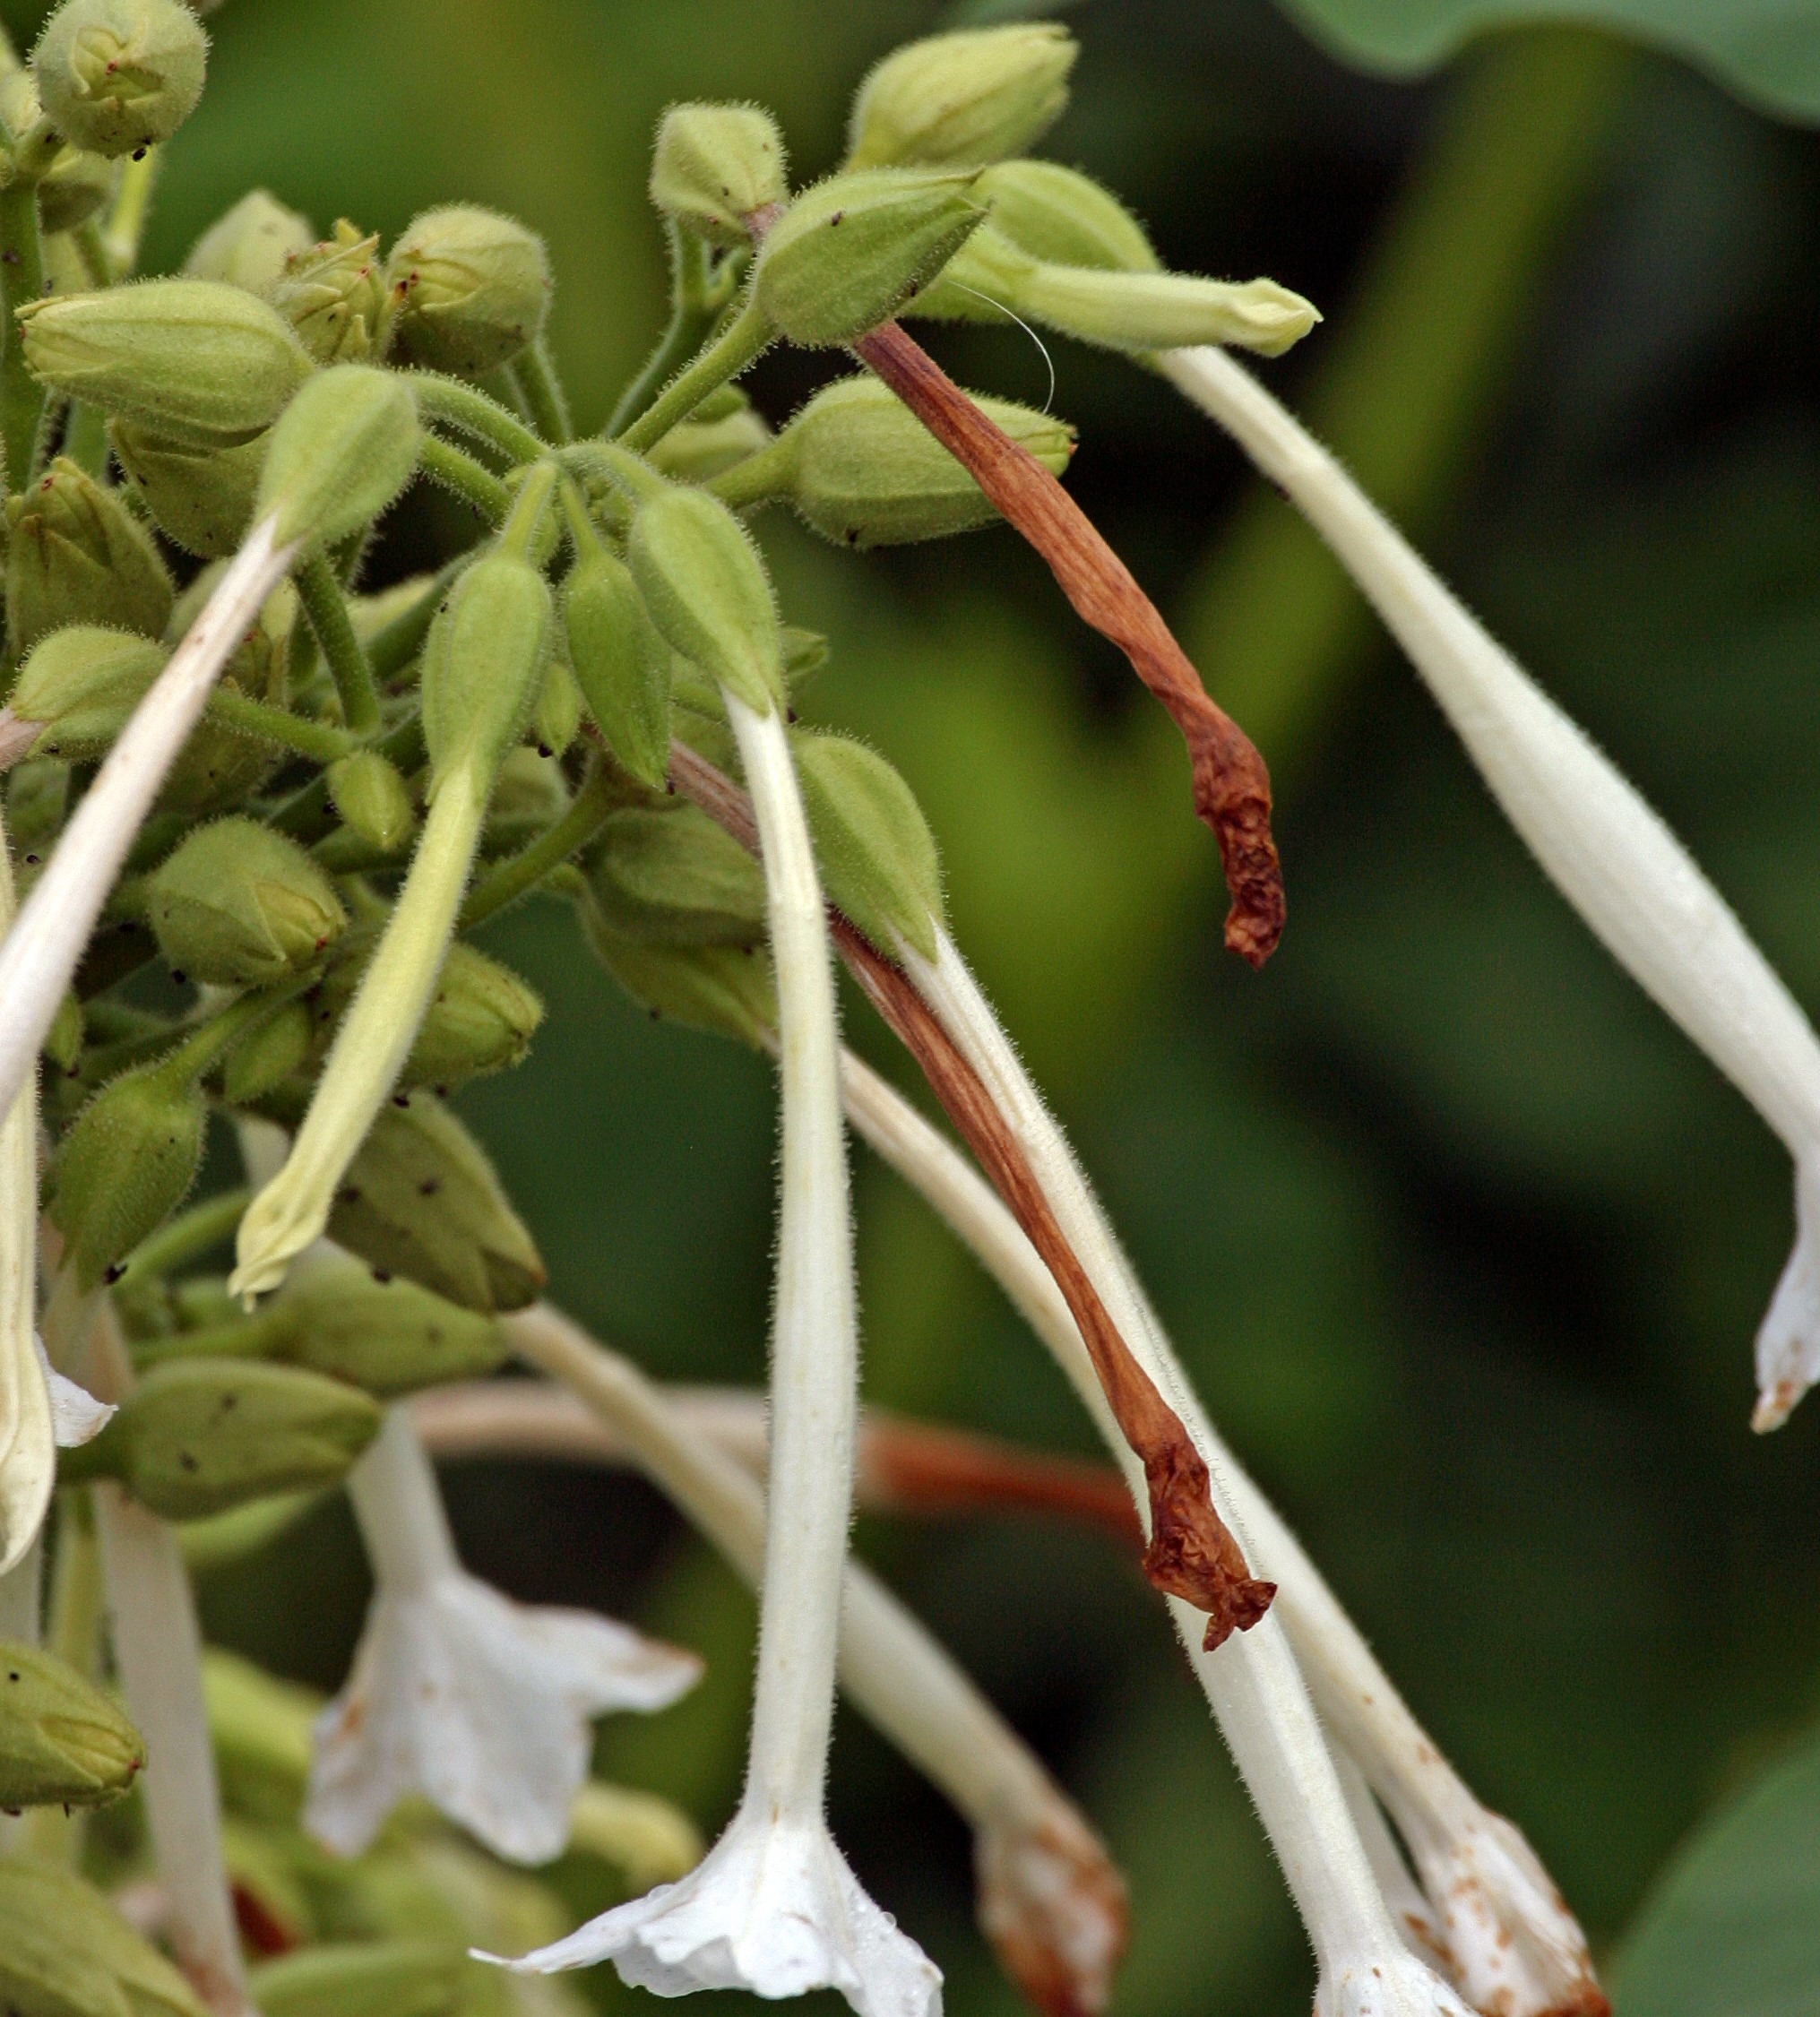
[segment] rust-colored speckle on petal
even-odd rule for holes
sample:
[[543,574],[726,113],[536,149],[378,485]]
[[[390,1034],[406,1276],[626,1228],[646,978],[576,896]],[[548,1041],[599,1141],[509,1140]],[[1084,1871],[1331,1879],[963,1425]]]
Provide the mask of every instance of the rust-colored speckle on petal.
[[1043,2017],[1097,2017],[1108,2006],[1114,1973],[1128,1942],[1126,1886],[1106,1850],[1070,1808],[1058,1804],[1038,1822],[1021,1827],[981,1827],[975,1840],[979,1921],[1004,1970]]

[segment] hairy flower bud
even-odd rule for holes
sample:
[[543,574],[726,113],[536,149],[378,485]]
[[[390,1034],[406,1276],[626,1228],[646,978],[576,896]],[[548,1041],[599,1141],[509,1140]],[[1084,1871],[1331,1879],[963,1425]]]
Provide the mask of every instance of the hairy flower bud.
[[1022,159],[999,162],[983,170],[972,187],[975,200],[989,207],[991,228],[1035,259],[1050,263],[1110,271],[1154,272],[1162,266],[1140,223],[1114,195],[1082,172],[1052,161]]
[[409,789],[396,767],[377,752],[362,750],[339,760],[327,770],[326,781],[332,805],[348,828],[381,853],[394,853],[410,839],[416,823]]
[[554,656],[548,664],[526,732],[527,740],[540,755],[560,757],[567,752],[580,729],[582,700],[570,667]]
[[617,935],[655,944],[685,946],[717,945],[749,948],[763,943],[768,925],[763,871],[748,852],[693,805],[684,804],[656,810],[631,809],[616,814],[606,823],[590,882],[603,918]]
[[778,332],[803,348],[849,345],[892,316],[944,267],[982,222],[986,212],[970,199],[971,174],[876,168],[838,174],[798,194],[768,236],[755,268],[753,289],[757,306]]
[[649,453],[649,461],[661,473],[681,483],[703,483],[763,450],[772,440],[772,429],[738,388],[728,385],[703,401],[688,420],[672,428]]
[[244,443],[220,449],[198,448],[118,418],[110,422],[109,434],[115,455],[160,531],[183,550],[205,559],[225,558],[236,552],[249,525],[270,435],[264,432]]
[[201,1162],[206,1105],[197,1086],[160,1062],[123,1073],[86,1103],[58,1147],[50,1216],[66,1237],[68,1255],[85,1290],[94,1288],[181,1202],[193,1183]]
[[314,369],[311,358],[279,311],[243,289],[222,283],[177,278],[27,302],[17,312],[26,360],[36,375],[51,388],[192,447],[218,448],[245,442],[270,426]]
[[266,1962],[253,1971],[248,1987],[263,2017],[453,2017],[463,2005],[469,1964],[461,1948],[445,1940],[386,1939],[313,1946]]
[[32,754],[77,761],[102,754],[116,736],[166,662],[164,647],[150,640],[90,626],[73,626],[51,633],[34,647],[21,668],[8,705],[16,718],[44,724]]
[[783,698],[782,668],[778,621],[770,583],[755,550],[738,522],[722,504],[697,490],[674,486],[637,506],[627,547],[631,573],[650,617],[665,642],[763,714]]
[[614,755],[636,780],[655,789],[663,787],[668,764],[671,651],[649,617],[628,568],[618,557],[598,546],[582,556],[563,585],[563,617],[571,668],[585,704]]
[[583,927],[591,948],[608,973],[649,1015],[726,1037],[761,1049],[777,1030],[778,1015],[774,979],[768,953],[760,948],[663,945],[625,937],[610,929],[593,903],[583,908]]
[[376,1402],[358,1389],[299,1367],[246,1359],[177,1359],[147,1372],[99,1435],[63,1460],[70,1476],[118,1478],[148,1509],[168,1520],[201,1519],[280,1491],[323,1487],[339,1482],[379,1430],[382,1416]]
[[936,931],[944,918],[939,859],[933,835],[910,787],[885,759],[858,742],[831,734],[798,731],[792,734],[792,751],[824,887],[828,896],[880,952],[895,960],[899,934],[927,959],[936,957]]
[[46,113],[60,133],[91,152],[109,157],[128,154],[169,139],[194,108],[203,91],[208,40],[194,13],[177,0],[65,0],[47,22],[33,53],[32,66]]
[[692,103],[672,107],[662,116],[656,135],[649,188],[654,207],[684,228],[716,245],[735,248],[749,242],[751,216],[787,202],[786,149],[776,122],[768,112],[751,105]]
[[320,372],[298,392],[271,431],[254,508],[255,518],[276,515],[275,540],[329,545],[367,526],[392,503],[415,470],[419,442],[416,406],[407,385],[397,375],[367,365],[341,364]]
[[0,1810],[42,1805],[98,1806],[117,1798],[128,1789],[145,1762],[145,1745],[137,1730],[107,1694],[65,1661],[34,1646],[0,1640]]
[[196,241],[184,263],[183,272],[189,277],[232,284],[255,293],[263,293],[280,278],[293,254],[306,254],[317,240],[309,220],[261,188],[247,193]]
[[[73,146],[65,146],[36,183],[40,228],[47,238],[75,229],[110,199],[116,185],[119,170],[116,162]],[[0,77],[0,112],[10,133],[21,136],[33,129],[42,114],[32,73],[21,67]],[[86,276],[77,285],[86,287]]]
[[302,1259],[294,1266],[283,1288],[256,1321],[272,1328],[278,1357],[386,1399],[447,1381],[480,1376],[496,1369],[505,1356],[506,1341],[497,1321],[452,1303],[409,1280],[376,1281],[368,1267],[348,1256],[325,1250]]
[[289,254],[280,273],[266,289],[267,297],[290,323],[311,355],[323,364],[378,362],[384,356],[390,333],[392,298],[378,256],[378,236],[363,236],[345,219],[337,220],[332,238]]
[[0,2006],[29,2017],[206,2017],[205,2009],[178,1970],[140,1937],[99,1892],[73,1873],[50,1863],[11,1857],[0,1864]]
[[232,816],[193,832],[161,865],[149,884],[147,916],[168,963],[193,979],[224,986],[269,986],[310,969],[341,934],[348,917],[329,877],[295,840],[254,820]]
[[302,1002],[291,1002],[269,1017],[231,1049],[222,1067],[222,1094],[229,1107],[251,1108],[266,1098],[306,1065],[311,1051],[314,1033],[308,1010]]
[[22,493],[6,500],[10,536],[5,573],[8,634],[16,651],[27,651],[47,632],[71,625],[97,625],[159,638],[171,613],[173,584],[150,539],[114,492],[101,486],[75,462],[60,456]]
[[[537,993],[506,967],[470,945],[452,944],[399,1082],[400,1086],[446,1088],[515,1065],[523,1059],[544,1011]],[[377,928],[366,927],[350,936],[310,1001],[317,1038],[324,1043],[334,1030],[364,974],[379,936]]]
[[867,74],[855,99],[850,127],[849,165],[856,168],[891,165],[979,165],[1024,151],[1056,121],[1067,102],[1067,79],[1079,50],[1065,27],[1039,22],[942,34],[909,44],[887,55]]
[[456,204],[432,209],[416,218],[394,244],[385,272],[395,309],[397,342],[409,360],[429,368],[476,375],[508,362],[541,333],[548,307],[552,280],[543,240],[513,220],[478,206]]
[[348,1172],[329,1221],[329,1236],[384,1273],[403,1275],[463,1307],[487,1314],[522,1307],[534,1300],[548,1276],[530,1235],[510,1204],[483,1151],[453,1114],[425,1092],[418,1092],[381,1112]]
[[513,745],[520,741],[542,680],[550,641],[552,600],[541,573],[525,558],[497,550],[483,556],[463,573],[438,613],[425,644],[420,678],[424,734],[436,782],[461,765],[476,764],[489,781]]

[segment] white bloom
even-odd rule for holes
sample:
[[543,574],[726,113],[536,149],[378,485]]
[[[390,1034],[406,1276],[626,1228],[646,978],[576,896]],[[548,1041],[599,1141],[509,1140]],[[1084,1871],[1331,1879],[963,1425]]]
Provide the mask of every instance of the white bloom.
[[1541,865],[1622,965],[1748,1099],[1796,1159],[1796,1245],[1756,1339],[1757,1429],[1777,1427],[1820,1372],[1820,1047],[1804,1014],[1726,904],[1668,828],[1596,746],[1490,636],[1330,456],[1249,375],[1216,349],[1162,353],[1157,361],[1186,397],[1219,421],[1320,531],[1401,643],[1470,751],[1501,807]]
[[402,1410],[395,1408],[349,1480],[350,1493],[375,1574],[375,1591],[349,1683],[319,1718],[306,1814],[307,1830],[328,1847],[349,1856],[365,1849],[398,1801],[417,1792],[501,1856],[524,1864],[548,1861],[566,1846],[571,1806],[588,1771],[591,1717],[612,1710],[657,1711],[674,1701],[699,1677],[700,1661],[608,1620],[579,1611],[518,1606],[464,1572],[458,1562],[433,1474]]
[[51,1366],[41,1340],[34,1336],[35,1354],[46,1384],[48,1412],[56,1447],[77,1448],[93,1440],[117,1411],[117,1404],[99,1401],[84,1387]]

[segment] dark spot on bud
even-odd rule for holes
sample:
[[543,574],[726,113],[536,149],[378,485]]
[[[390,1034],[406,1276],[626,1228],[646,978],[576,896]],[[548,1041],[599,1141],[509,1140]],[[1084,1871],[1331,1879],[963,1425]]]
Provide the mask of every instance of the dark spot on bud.
[[554,753],[552,747],[547,744],[539,742],[537,747],[537,752],[539,757],[548,759],[552,756]]
[[393,1094],[392,1103],[395,1106],[401,1108],[408,1108],[410,1104],[409,1094]]
[[114,1263],[105,1270],[103,1277],[104,1283],[109,1286],[119,1280],[126,1271],[123,1263]]
[[844,210],[839,210],[830,215],[828,221],[831,228],[837,227],[844,219]]
[[149,150],[146,146],[142,145],[134,151],[132,158],[135,162],[144,159]]
[[375,1267],[371,1271],[371,1277],[374,1281],[383,1286],[390,1283],[394,1278],[390,1271]]
[[30,866],[38,866],[42,857],[36,853],[28,853],[24,858],[25,865]]
[[361,1195],[358,1187],[349,1185],[344,1187],[338,1193],[338,1202],[349,1204],[358,1202]]
[[418,1185],[418,1189],[419,1196],[429,1197],[436,1194],[440,1188],[440,1181],[433,1177],[426,1179]]
[[220,1405],[222,1411],[230,1411],[237,1406],[237,1393],[230,1392],[222,1397]]
[[186,982],[186,974],[179,970],[172,969],[171,978],[180,986]]
[[19,1670],[9,1670],[8,1680],[12,1683],[18,1683],[22,1677]]
[[188,1472],[194,1472],[198,1468],[197,1459],[191,1452],[185,1451],[178,1453],[179,1467]]

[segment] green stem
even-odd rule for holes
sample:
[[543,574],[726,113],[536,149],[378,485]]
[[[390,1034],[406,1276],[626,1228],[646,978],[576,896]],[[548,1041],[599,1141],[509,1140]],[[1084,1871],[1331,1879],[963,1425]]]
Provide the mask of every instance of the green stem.
[[132,1281],[166,1275],[223,1242],[232,1233],[252,1194],[248,1188],[241,1186],[217,1194],[180,1213],[148,1237],[126,1256],[120,1271],[123,1278]]
[[443,422],[495,447],[513,467],[533,461],[545,453],[549,444],[537,436],[504,406],[470,384],[438,374],[414,370],[404,375],[424,418]]
[[194,1030],[160,1065],[174,1082],[188,1086],[203,1076],[229,1048],[305,989],[313,977],[306,977],[280,987],[242,996]]
[[289,1323],[280,1313],[278,1322],[272,1321],[272,1306],[249,1317],[206,1326],[134,1345],[131,1353],[135,1368],[142,1369],[183,1358],[264,1357],[282,1337]]
[[422,438],[419,449],[419,469],[426,477],[447,488],[472,508],[487,524],[496,526],[506,517],[512,496],[506,486],[470,455],[427,432]]
[[712,393],[743,372],[771,345],[775,332],[750,297],[720,334],[711,340],[633,422],[615,436],[621,446],[640,452],[650,448]]
[[99,227],[91,217],[75,228],[72,236],[91,287],[99,289],[114,284],[112,268]]
[[161,163],[162,149],[154,146],[125,164],[113,209],[101,237],[109,268],[117,281],[130,277],[136,266],[152,193]]
[[35,181],[21,177],[0,191],[0,297],[4,297],[4,352],[0,352],[0,444],[4,444],[6,480],[11,489],[22,489],[29,477],[43,404],[43,390],[27,366],[23,343],[13,316],[21,306],[41,297],[45,288]]
[[104,473],[110,450],[105,415],[99,409],[85,402],[72,402],[62,452],[93,478],[99,479]]
[[381,726],[381,714],[372,671],[351,622],[344,595],[331,564],[322,553],[311,553],[292,572],[301,602],[336,686],[349,728],[358,737],[370,736]]
[[462,932],[471,930],[536,887],[556,868],[592,839],[622,800],[614,790],[605,770],[597,765],[564,815],[521,851],[491,869],[474,885],[461,913],[457,929]]
[[513,368],[536,427],[548,443],[561,445],[572,440],[574,430],[567,399],[544,339],[540,336],[515,361]]
[[544,460],[536,464],[522,482],[499,535],[499,551],[521,558],[530,558],[561,471],[553,461]]
[[621,395],[604,431],[608,437],[618,435],[646,410],[665,384],[709,338],[720,307],[709,301],[709,248],[667,220],[666,228],[671,268],[673,305],[670,321],[648,359]]
[[220,685],[209,696],[206,711],[210,718],[229,730],[293,751],[319,763],[328,764],[362,746],[359,738],[329,723],[308,720],[278,707],[249,698]]
[[781,435],[754,453],[715,476],[701,486],[733,511],[744,511],[772,502],[784,496],[789,488],[794,455],[793,445]]

